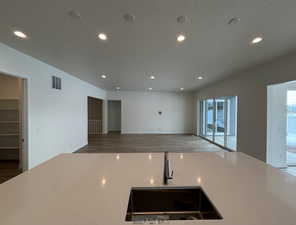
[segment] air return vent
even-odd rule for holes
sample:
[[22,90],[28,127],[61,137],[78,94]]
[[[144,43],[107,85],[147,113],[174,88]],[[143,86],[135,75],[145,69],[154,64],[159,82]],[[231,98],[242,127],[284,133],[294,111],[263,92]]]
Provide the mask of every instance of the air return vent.
[[55,89],[61,90],[61,78],[60,78],[53,76],[52,77],[52,88]]

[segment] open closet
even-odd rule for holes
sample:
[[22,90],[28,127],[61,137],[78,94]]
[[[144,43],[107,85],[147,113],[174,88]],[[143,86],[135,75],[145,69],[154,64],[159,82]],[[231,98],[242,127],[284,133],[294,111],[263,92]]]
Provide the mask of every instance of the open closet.
[[23,164],[22,157],[23,159],[22,144],[22,123],[22,116],[23,86],[23,79],[11,76],[0,74],[0,183],[2,183],[21,173],[23,169]]

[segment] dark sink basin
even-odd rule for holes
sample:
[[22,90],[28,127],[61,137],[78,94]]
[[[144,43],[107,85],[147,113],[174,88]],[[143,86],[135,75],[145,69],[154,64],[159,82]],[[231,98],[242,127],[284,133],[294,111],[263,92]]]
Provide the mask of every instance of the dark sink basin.
[[222,217],[204,192],[201,187],[150,187],[146,188],[133,188],[131,189],[126,217],[126,221],[134,221],[157,220],[217,220],[222,219]]

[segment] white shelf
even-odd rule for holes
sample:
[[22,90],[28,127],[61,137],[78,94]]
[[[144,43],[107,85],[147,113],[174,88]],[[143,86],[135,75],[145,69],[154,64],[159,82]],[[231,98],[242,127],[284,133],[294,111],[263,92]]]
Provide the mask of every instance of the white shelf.
[[16,108],[0,108],[0,110],[7,111],[12,111],[10,110],[18,111],[18,109]]
[[10,150],[15,149],[19,149],[19,147],[0,147],[0,151],[2,149],[12,149]]
[[19,123],[19,121],[0,121],[0,124],[15,123]]
[[0,136],[18,136],[20,134],[0,134]]

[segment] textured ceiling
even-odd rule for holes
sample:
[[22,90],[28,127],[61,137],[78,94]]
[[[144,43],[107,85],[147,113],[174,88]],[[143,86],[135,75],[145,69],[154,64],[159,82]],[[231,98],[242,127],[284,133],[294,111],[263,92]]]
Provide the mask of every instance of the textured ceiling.
[[[116,86],[120,86],[122,90],[145,90],[149,87],[161,91],[174,91],[182,87],[186,90],[194,90],[221,79],[236,72],[286,53],[296,48],[296,25],[295,0],[159,0],[50,0],[27,0],[23,1],[15,0],[1,0],[0,17],[0,41],[16,49],[43,61],[95,85],[112,91]],[[11,34],[14,29],[21,29],[29,35],[29,40],[19,40]],[[249,44],[252,38],[257,36],[263,36],[265,41],[254,47]],[[132,13],[136,18],[133,23],[128,23],[123,20],[124,13]],[[187,37],[186,41],[181,44],[176,43],[176,37],[177,33],[184,33]],[[106,32],[109,38],[107,42],[99,41],[96,36],[99,32]],[[185,24],[176,23],[176,17],[181,15],[187,16],[188,20]],[[67,12],[74,9],[80,13],[81,19],[70,17]],[[227,22],[233,17],[240,17],[240,22],[231,26]],[[108,78],[104,80],[100,78],[100,74],[109,74]],[[196,75],[202,75],[206,78],[200,81],[196,79]],[[149,80],[149,75],[154,75],[156,80]]]

